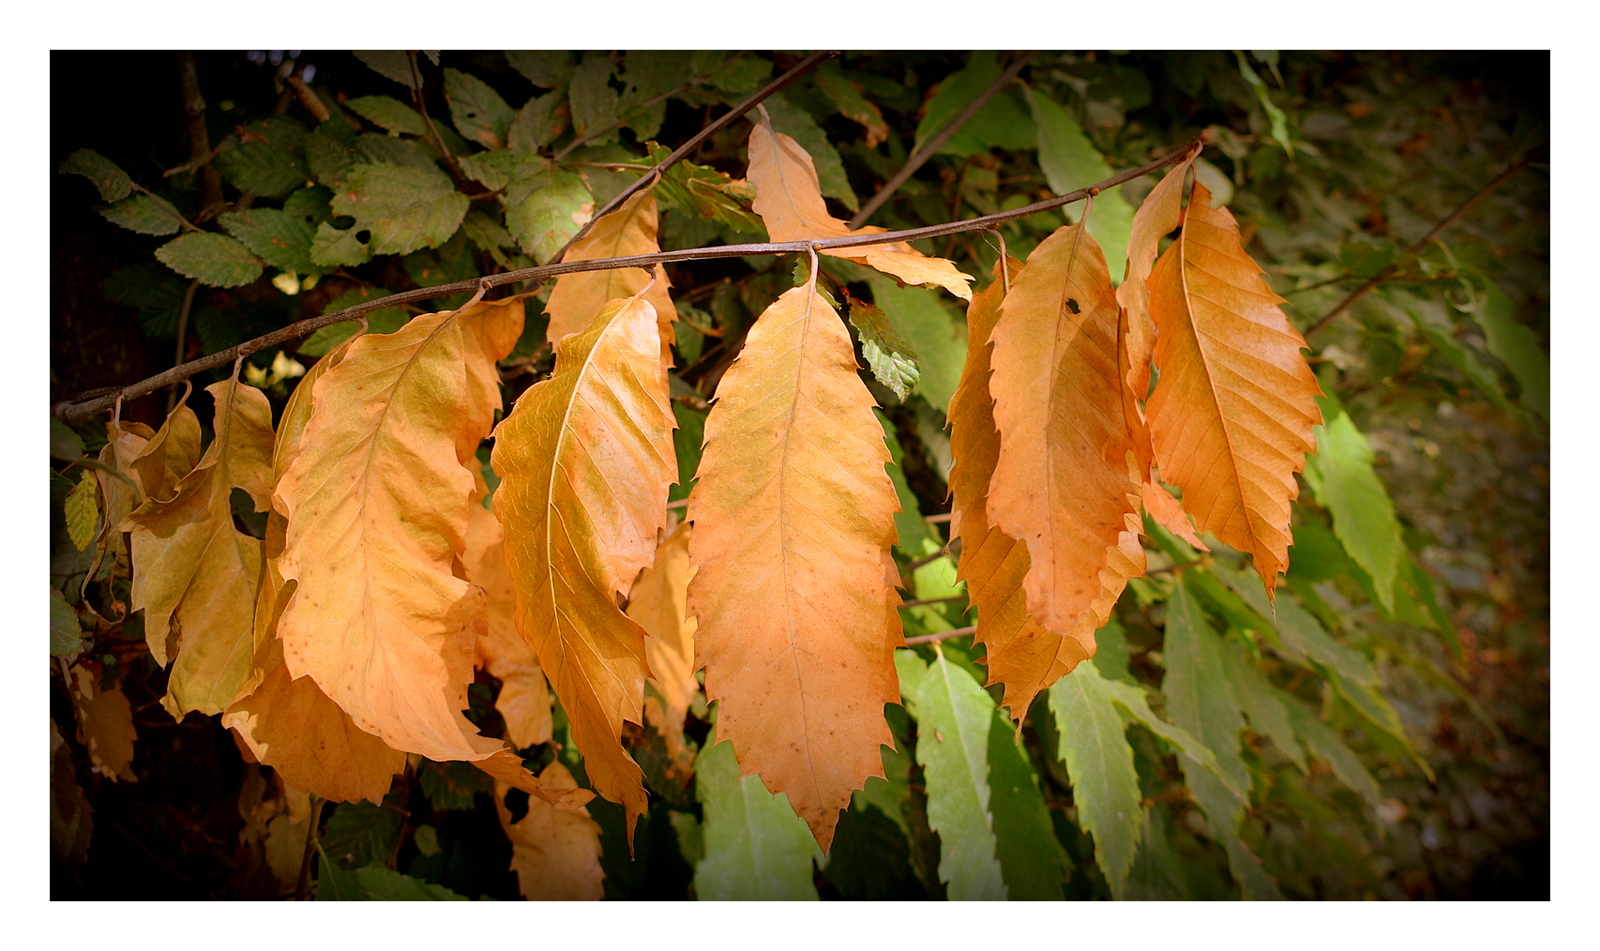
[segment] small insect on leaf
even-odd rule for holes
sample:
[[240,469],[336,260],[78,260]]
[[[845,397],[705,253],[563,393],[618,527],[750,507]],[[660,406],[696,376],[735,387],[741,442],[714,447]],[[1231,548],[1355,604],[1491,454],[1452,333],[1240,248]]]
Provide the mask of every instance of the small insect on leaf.
[[1071,297],[1066,300],[1066,305],[1072,314],[1076,315],[1081,312],[1079,302]]

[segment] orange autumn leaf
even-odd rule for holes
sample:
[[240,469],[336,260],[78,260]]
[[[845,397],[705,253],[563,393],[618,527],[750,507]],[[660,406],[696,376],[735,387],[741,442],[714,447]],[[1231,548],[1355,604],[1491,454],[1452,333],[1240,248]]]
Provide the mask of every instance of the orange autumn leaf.
[[[170,656],[172,667],[163,706],[178,720],[193,709],[208,715],[223,712],[235,699],[251,668],[253,613],[262,564],[261,541],[235,529],[230,500],[233,487],[246,491],[258,511],[266,511],[271,490],[272,409],[262,392],[233,378],[207,387],[216,405],[215,437],[196,467],[173,486],[170,499],[150,498],[127,517],[135,575],[131,607],[143,610],[152,656],[162,663]],[[149,451],[161,438],[160,434],[145,447]]]
[[[526,900],[561,901],[597,901],[604,898],[604,873],[600,863],[600,827],[583,807],[562,808],[534,799],[529,800],[527,813],[515,822],[505,804],[508,787],[501,782],[495,785],[495,803],[500,822],[512,845],[511,867],[517,876],[521,893]],[[553,761],[540,774],[540,781],[553,789],[576,789],[576,783],[568,770],[558,761]]]
[[699,688],[694,672],[694,635],[698,622],[685,611],[688,586],[696,570],[690,562],[688,549],[691,524],[685,521],[674,528],[658,545],[653,563],[634,583],[629,596],[627,612],[649,635],[645,643],[651,681],[661,699],[647,696],[645,703],[647,718],[663,736],[673,760],[684,763],[688,754],[682,737],[685,718]]
[[[1028,614],[1022,582],[1031,564],[1026,544],[989,523],[987,504],[990,482],[1000,449],[989,386],[992,344],[988,343],[1005,295],[1004,281],[998,279],[974,297],[967,314],[969,341],[967,360],[950,407],[952,468],[948,479],[953,503],[951,532],[962,540],[957,576],[966,583],[970,602],[978,611],[974,640],[985,645],[989,684],[1004,683],[1002,703],[1020,720],[1035,697],[1088,656],[1079,642],[1043,627]],[[1056,661],[1063,643],[1074,645],[1078,656]],[[1014,275],[1023,265],[1011,258],[1008,271]]]
[[1118,310],[1102,251],[1080,224],[1061,228],[1038,245],[1012,283],[993,333],[992,373],[989,380],[1000,444],[986,502],[990,521],[1012,537],[1025,541],[1031,562],[1023,581],[1028,611],[1042,626],[1077,640],[1086,656],[1094,654],[1094,632],[1104,623],[1128,579],[1144,573],[1144,554],[1139,542],[1140,480],[1118,365]]
[[284,547],[278,566],[285,583],[295,585],[276,626],[289,676],[308,676],[364,730],[394,748],[440,761],[465,760],[538,795],[549,795],[502,742],[481,736],[464,715],[476,637],[486,623],[484,593],[453,573],[463,550],[476,449],[490,428],[499,389],[494,361],[510,351],[522,329],[522,300],[514,298],[416,318],[395,334],[358,337],[340,362],[313,383],[313,410],[301,437],[300,451],[279,481],[274,500],[287,519]]
[[465,579],[483,589],[486,598],[487,627],[477,642],[478,663],[502,683],[495,705],[505,721],[506,737],[514,748],[521,749],[550,741],[553,729],[550,694],[534,648],[523,639],[515,626],[513,584],[505,558],[503,530],[496,514],[482,505],[488,490],[480,470],[476,475],[478,482],[471,504],[463,561]]
[[1124,375],[1134,396],[1143,402],[1149,390],[1150,366],[1155,337],[1155,326],[1150,313],[1150,291],[1147,284],[1157,253],[1160,240],[1178,228],[1182,213],[1181,203],[1185,176],[1200,151],[1196,150],[1166,173],[1145,198],[1134,216],[1128,246],[1126,276],[1116,291],[1117,300],[1127,313],[1128,365]]
[[503,480],[494,499],[505,533],[506,560],[512,574],[517,629],[533,648],[566,714],[594,790],[625,808],[630,843],[634,824],[647,806],[641,771],[619,742],[624,720],[641,724],[646,663],[643,630],[618,607],[617,596],[625,593],[639,572],[653,561],[658,533],[665,523],[668,489],[677,476],[666,372],[659,361],[660,338],[655,308],[640,296],[608,302],[585,331],[557,340],[554,375],[529,389],[497,429],[491,464]]
[[1200,551],[1210,551],[1209,547],[1198,536],[1188,516],[1184,511],[1181,503],[1164,488],[1151,479],[1141,486],[1144,509],[1156,523]]
[[[357,727],[346,712],[328,697],[310,676],[292,680],[285,666],[276,624],[294,587],[286,587],[278,569],[285,539],[286,517],[275,505],[268,517],[264,547],[265,563],[256,605],[252,670],[237,701],[222,715],[222,726],[233,729],[259,762],[272,766],[287,783],[331,801],[369,800],[378,804],[390,787],[393,776],[404,768],[406,755]],[[291,395],[280,419],[273,455],[275,479],[280,479],[299,452],[303,431],[311,414],[314,382],[343,359],[350,345],[348,341],[313,365]]]
[[[751,131],[747,180],[757,191],[752,207],[761,217],[773,242],[796,241],[883,233],[886,229],[871,225],[852,231],[845,222],[830,215],[820,192],[820,185],[812,157],[788,135],[775,132],[765,117]],[[855,260],[893,276],[906,284],[929,284],[941,286],[962,299],[971,299],[970,276],[960,272],[950,260],[925,256],[904,242],[890,244],[821,250],[824,254]]]
[[[546,336],[551,342],[586,328],[603,306],[613,300],[630,297],[644,291],[644,296],[655,308],[660,329],[664,362],[670,369],[676,310],[668,292],[670,285],[663,267],[656,265],[654,282],[641,268],[618,268],[572,273],[557,277],[545,309],[550,318]],[[618,208],[596,221],[588,234],[572,245],[563,259],[568,262],[659,253],[657,204],[651,187],[633,195]]]
[[113,780],[138,781],[131,769],[136,735],[129,701],[116,684],[101,687],[101,666],[93,661],[80,660],[69,669],[71,698],[78,725],[77,737],[89,753],[92,771]]
[[897,499],[885,467],[890,458],[844,324],[816,291],[814,283],[787,291],[757,319],[737,360],[722,378],[706,426],[699,480],[689,499],[690,561],[699,568],[689,587],[688,610],[697,617],[696,648],[708,699],[718,701],[717,736],[732,742],[743,775],[758,774],[771,793],[784,793],[826,851],[841,811],[869,776],[883,776],[879,746],[893,743],[883,708],[900,698],[892,651],[903,644],[891,555]]
[[1311,430],[1322,418],[1313,398],[1321,391],[1300,350],[1307,345],[1276,305],[1283,302],[1262,279],[1260,268],[1241,248],[1237,223],[1226,209],[1212,209],[1207,189],[1196,181],[1181,234],[1157,263],[1150,278],[1151,310],[1158,332],[1153,359],[1161,374],[1147,406],[1156,459],[1164,478],[1183,490],[1183,508],[1193,515],[1197,529],[1251,555],[1270,595],[1288,561],[1290,501],[1299,494],[1294,474],[1305,467],[1305,453],[1315,449]]

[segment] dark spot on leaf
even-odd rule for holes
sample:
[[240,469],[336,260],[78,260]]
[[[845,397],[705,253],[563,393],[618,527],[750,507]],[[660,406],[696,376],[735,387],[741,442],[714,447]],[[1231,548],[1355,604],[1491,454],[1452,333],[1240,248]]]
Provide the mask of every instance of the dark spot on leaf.
[[1080,304],[1074,299],[1068,298],[1066,302],[1067,306],[1074,315],[1080,314]]
[[504,804],[510,815],[513,824],[525,817],[529,809],[530,796],[527,792],[520,789],[513,788],[508,791],[505,797]]
[[363,229],[355,235],[357,241],[363,244],[367,244],[371,238],[371,230]]

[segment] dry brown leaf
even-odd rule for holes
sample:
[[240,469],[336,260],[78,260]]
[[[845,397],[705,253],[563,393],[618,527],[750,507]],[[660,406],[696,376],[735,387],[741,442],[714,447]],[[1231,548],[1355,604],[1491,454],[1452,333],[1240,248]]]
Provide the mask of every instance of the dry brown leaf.
[[[174,485],[170,499],[151,498],[128,516],[134,572],[132,609],[144,609],[147,640],[157,662],[173,661],[163,706],[178,720],[193,709],[207,715],[221,713],[236,699],[251,667],[253,615],[262,562],[262,542],[235,529],[229,496],[234,486],[248,493],[258,511],[266,511],[271,490],[272,409],[262,392],[233,378],[207,387],[216,404],[215,437],[196,467]],[[150,451],[162,438],[160,434],[145,447]]]
[[[131,474],[148,500],[166,501],[172,498],[181,479],[195,468],[201,458],[201,432],[198,419],[185,401],[177,406],[130,463]],[[132,530],[124,526],[123,531]]]
[[1206,187],[1196,181],[1181,235],[1158,261],[1150,277],[1151,309],[1158,332],[1153,358],[1161,374],[1147,406],[1156,459],[1164,479],[1183,490],[1183,507],[1194,517],[1197,529],[1251,555],[1270,595],[1288,561],[1290,501],[1299,494],[1294,474],[1304,468],[1306,453],[1315,449],[1311,430],[1322,418],[1313,398],[1321,391],[1300,350],[1307,345],[1276,305],[1283,302],[1262,279],[1259,266],[1242,250],[1236,221],[1226,209],[1212,209]]
[[[104,471],[97,471],[96,475],[104,502],[103,542],[102,547],[111,551],[120,560],[127,560],[127,545],[121,525],[138,503],[133,492],[124,481]],[[136,422],[123,423],[118,419],[107,424],[107,442],[98,455],[98,461],[125,473],[137,485],[140,479],[133,465],[155,434],[147,425]]]
[[78,723],[77,738],[88,750],[92,771],[113,780],[137,781],[131,769],[136,737],[129,701],[116,684],[101,687],[101,667],[93,661],[80,660],[70,668],[72,701]]
[[[1006,293],[1003,280],[996,280],[974,297],[967,314],[969,341],[967,360],[950,407],[952,467],[949,480],[952,501],[951,533],[962,540],[957,577],[966,583],[970,602],[978,611],[975,640],[986,647],[988,684],[1004,683],[1003,703],[1019,721],[1031,704],[1034,697],[1070,671],[1077,661],[1057,663],[1057,654],[1064,640],[1078,646],[1078,642],[1042,627],[1027,612],[1022,582],[1030,566],[1027,545],[989,523],[987,504],[990,481],[999,454],[1000,440],[994,421],[989,385],[992,345],[988,342]],[[1023,264],[1011,258],[1008,272],[1015,275]]]
[[826,851],[840,813],[868,777],[882,775],[879,745],[892,743],[883,706],[899,700],[892,650],[903,644],[891,556],[897,498],[884,466],[890,460],[871,396],[858,374],[851,341],[844,324],[810,284],[787,291],[757,319],[737,360],[722,378],[708,419],[698,482],[689,499],[690,561],[699,568],[689,587],[688,610],[698,618],[697,662],[706,669],[706,697],[719,702],[717,736],[732,742],[743,775],[758,774],[772,793],[784,793]]
[[1150,291],[1147,284],[1157,253],[1160,240],[1178,228],[1182,214],[1181,203],[1185,176],[1198,154],[1198,150],[1167,172],[1146,197],[1134,216],[1128,247],[1126,276],[1116,292],[1117,301],[1127,311],[1128,361],[1125,376],[1132,394],[1142,402],[1149,392],[1150,366],[1155,337],[1155,326],[1150,313]]
[[[275,506],[268,516],[264,549],[264,568],[256,605],[252,670],[241,690],[241,697],[222,715],[222,725],[235,731],[258,761],[273,767],[286,782],[331,801],[369,800],[380,804],[395,775],[404,768],[406,755],[358,728],[344,710],[331,700],[310,676],[291,681],[275,626],[294,588],[285,585],[278,568],[285,541],[286,518]],[[343,359],[354,337],[315,363],[292,393],[281,416],[273,456],[275,480],[281,479],[299,452],[302,434],[311,414],[314,383]]]
[[[670,347],[675,339],[673,324],[677,318],[664,268],[657,264],[653,285],[649,274],[638,268],[620,268],[572,273],[558,276],[545,309],[550,318],[546,336],[551,342],[587,328],[595,315],[610,301],[634,296],[644,289],[644,298],[656,308],[664,364],[670,368],[672,362]],[[619,207],[596,222],[590,232],[572,246],[562,260],[567,262],[659,253],[657,204],[651,187],[633,195]]]
[[645,643],[652,683],[662,700],[647,696],[645,703],[647,718],[663,736],[670,754],[677,763],[687,765],[688,753],[682,736],[685,718],[699,688],[694,672],[694,634],[698,622],[686,612],[687,589],[696,569],[690,562],[688,549],[691,524],[685,521],[674,528],[658,546],[652,566],[644,570],[630,591],[627,612],[649,635]]
[[340,362],[313,383],[313,410],[301,436],[299,452],[279,481],[273,501],[287,519],[284,548],[278,563],[285,586],[295,583],[276,626],[289,676],[310,678],[348,714],[356,727],[383,740],[388,746],[439,761],[467,760],[536,794],[548,795],[501,741],[481,736],[465,716],[476,638],[486,623],[484,593],[453,573],[463,552],[476,449],[491,427],[499,390],[494,361],[508,353],[521,332],[522,301],[516,298],[415,318],[397,334],[358,337]]
[[[883,233],[885,229],[871,225],[851,231],[847,223],[828,214],[811,155],[789,136],[774,131],[766,118],[754,125],[750,138],[748,180],[757,192],[752,208],[761,216],[774,243]],[[971,276],[961,273],[950,260],[925,256],[904,242],[852,248],[822,249],[822,253],[858,261],[910,284],[939,285],[962,299],[971,300]]]
[[1104,623],[1128,579],[1144,573],[1144,554],[1139,542],[1140,480],[1118,365],[1118,309],[1101,250],[1080,224],[1059,229],[1036,248],[1013,281],[994,330],[990,388],[1000,443],[987,501],[988,519],[1007,534],[1026,542],[1031,563],[1023,580],[1028,612],[1044,627],[1077,640],[1086,656],[1093,656],[1093,633]]
[[607,303],[586,330],[557,341],[553,377],[529,389],[497,429],[492,464],[503,480],[494,499],[505,533],[506,560],[513,579],[517,628],[533,648],[566,714],[592,786],[601,795],[625,806],[630,843],[634,824],[647,806],[641,771],[620,744],[623,720],[641,724],[646,665],[643,630],[619,609],[617,599],[653,560],[657,536],[664,524],[668,489],[677,476],[666,374],[660,361],[657,313],[647,300],[636,297]]
[[[504,801],[509,787],[496,783],[495,800],[499,819],[513,847],[511,867],[518,877],[521,894],[528,900],[571,901],[604,899],[604,874],[600,862],[600,827],[582,806],[566,810],[532,798],[528,801],[528,813],[514,823]],[[576,789],[576,783],[568,770],[558,761],[553,761],[540,775],[541,782],[555,789]]]
[[515,626],[513,584],[505,559],[503,530],[496,515],[481,504],[488,490],[480,471],[477,475],[478,483],[471,506],[463,560],[466,579],[484,590],[487,608],[487,632],[477,642],[478,663],[502,683],[495,705],[505,721],[506,737],[514,748],[521,749],[550,741],[553,729],[550,694],[534,649],[522,638]]

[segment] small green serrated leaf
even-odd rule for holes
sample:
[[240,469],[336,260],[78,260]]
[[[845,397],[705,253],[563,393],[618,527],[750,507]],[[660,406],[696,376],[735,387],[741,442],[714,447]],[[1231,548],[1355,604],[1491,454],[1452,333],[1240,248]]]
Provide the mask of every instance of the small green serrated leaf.
[[1291,158],[1294,153],[1287,126],[1287,116],[1271,99],[1266,84],[1248,63],[1241,51],[1234,50],[1240,74],[1253,89],[1258,100],[1269,117],[1272,136]]
[[368,802],[340,803],[330,815],[319,839],[320,846],[332,861],[344,868],[352,868],[374,863],[386,863],[396,848],[405,822],[399,811]]
[[[1113,175],[1110,167],[1073,118],[1057,102],[1029,87],[1023,87],[1037,127],[1038,160],[1052,191],[1059,195],[1105,180]],[[1105,253],[1109,272],[1114,281],[1120,280],[1126,269],[1126,247],[1130,239],[1134,211],[1118,189],[1096,198],[1088,214],[1088,230]],[[1068,217],[1082,216],[1082,205]]]
[[949,661],[937,648],[933,664],[926,664],[912,650],[896,650],[895,661],[907,707],[919,726],[915,757],[923,767],[928,799],[928,823],[940,840],[939,879],[946,883],[950,900],[1005,900],[1009,894],[997,853],[990,800],[988,749],[989,728],[997,713],[994,700],[973,677]]
[[564,107],[565,95],[558,91],[539,96],[533,96],[517,111],[507,133],[507,145],[511,148],[535,151],[554,141],[566,128],[569,122],[569,111]]
[[309,186],[297,190],[286,198],[282,210],[305,220],[314,226],[332,217],[331,205],[332,191],[322,186]]
[[1081,664],[1073,672],[1057,681],[1048,691],[1048,704],[1056,724],[1059,748],[1057,753],[1067,770],[1082,827],[1093,837],[1096,859],[1115,897],[1121,898],[1142,834],[1141,795],[1131,747],[1126,740],[1124,720],[1115,707],[1109,682],[1090,664]]
[[[1010,91],[1002,91],[994,96],[939,148],[941,154],[969,156],[995,149],[1025,149],[1035,145],[1035,126],[1027,110]],[[977,51],[972,54],[967,66],[941,81],[923,111],[923,118],[917,126],[913,150],[918,149],[946,126],[1002,74],[995,51]]]
[[78,149],[67,156],[58,169],[58,173],[82,175],[96,186],[102,200],[110,202],[126,198],[133,190],[132,180],[125,171],[96,151],[88,149]]
[[1480,359],[1478,351],[1463,344],[1455,335],[1455,325],[1442,302],[1429,299],[1409,298],[1403,305],[1427,340],[1450,362],[1460,369],[1467,379],[1498,408],[1519,421],[1526,420],[1526,413],[1510,401],[1501,386],[1498,373]]
[[70,461],[85,456],[85,446],[81,436],[64,423],[52,416],[50,420],[50,453],[52,458]]
[[535,85],[547,88],[564,86],[571,78],[575,65],[573,53],[562,50],[536,50],[532,51],[506,51],[505,55],[509,65]]
[[1353,560],[1371,577],[1380,606],[1392,617],[1395,607],[1394,585],[1406,549],[1391,498],[1373,469],[1374,455],[1364,436],[1342,409],[1330,415],[1324,402],[1324,424],[1313,429],[1318,451],[1307,459],[1304,477],[1318,500],[1332,515],[1334,533]]
[[507,145],[508,132],[514,117],[514,111],[493,88],[473,75],[447,67],[444,72],[444,91],[455,127],[466,139],[491,149],[503,148]]
[[[470,199],[456,191],[450,178],[437,168],[413,168],[394,165],[360,164],[349,168],[340,190],[333,198],[332,209],[336,215],[349,215],[356,219],[352,231],[370,231],[371,236],[367,246],[371,254],[405,254],[423,247],[439,247],[457,231],[467,210]],[[323,264],[314,247],[312,259]]]
[[1533,330],[1515,320],[1511,300],[1491,281],[1480,305],[1471,313],[1484,332],[1488,351],[1505,364],[1520,386],[1519,401],[1544,419],[1549,420],[1550,367],[1549,357],[1544,353]]
[[1291,700],[1284,704],[1291,723],[1310,754],[1328,763],[1336,777],[1347,786],[1360,794],[1373,806],[1382,799],[1379,784],[1335,730],[1308,710],[1299,701]]
[[99,213],[109,221],[133,232],[150,235],[167,235],[177,233],[182,225],[182,217],[175,207],[163,199],[153,195],[140,194],[99,209]]
[[[589,52],[573,73],[567,90],[574,130],[581,137],[616,120],[620,106],[620,93],[609,85],[616,66],[604,53]],[[603,144],[611,135],[601,135],[589,140],[590,144]]]
[[324,270],[311,262],[310,253],[314,232],[311,224],[303,218],[288,211],[262,208],[228,212],[218,216],[218,222],[225,230],[268,264],[280,270],[298,274],[319,274]]
[[740,777],[737,759],[730,743],[717,743],[713,733],[695,760],[696,794],[704,812],[700,828],[704,853],[695,866],[694,887],[699,900],[819,900],[813,878],[813,857],[819,853],[807,825],[793,812],[786,795],[771,795],[756,775]]
[[[316,898],[320,900],[396,901],[469,901],[467,897],[441,886],[408,876],[382,865],[371,865],[346,872],[338,869],[324,879],[320,874]],[[324,865],[322,870],[325,874],[329,869]]]
[[1270,738],[1278,749],[1291,759],[1304,774],[1308,768],[1304,751],[1294,731],[1286,706],[1291,699],[1271,683],[1250,658],[1245,649],[1230,640],[1221,654],[1234,695],[1254,731]]
[[902,338],[885,312],[874,304],[858,300],[852,296],[849,300],[848,319],[858,332],[863,354],[875,379],[891,390],[901,401],[905,401],[921,376],[915,349]]
[[1060,901],[1064,896],[1063,887],[1068,877],[1069,860],[1055,835],[1050,815],[1027,751],[1012,723],[997,711],[991,719],[988,741],[989,779],[996,850],[1010,899],[1016,901]]
[[302,160],[277,141],[245,141],[219,152],[213,162],[226,179],[241,191],[270,198],[284,197],[307,182],[307,170]]
[[937,292],[921,287],[902,287],[894,278],[874,273],[868,279],[874,299],[900,338],[915,348],[919,375],[913,389],[936,409],[945,412],[953,395],[965,361],[967,349],[966,333],[958,328]]
[[156,250],[156,258],[180,274],[195,279],[208,286],[219,287],[233,287],[247,285],[261,276],[263,269],[261,261],[254,256],[245,245],[230,237],[212,233],[191,233],[172,240]]
[[421,115],[414,109],[393,97],[378,95],[368,95],[348,100],[345,105],[359,115],[392,133],[420,136],[426,133],[426,125]]
[[406,52],[393,50],[354,50],[354,56],[378,74],[409,88],[413,83],[412,69]]
[[83,649],[82,631],[75,611],[65,600],[61,593],[52,588],[50,606],[50,640],[52,656],[70,660],[76,657]]
[[93,472],[86,469],[81,472],[79,480],[64,501],[65,522],[70,540],[79,551],[84,551],[93,540],[99,517],[98,484]]

